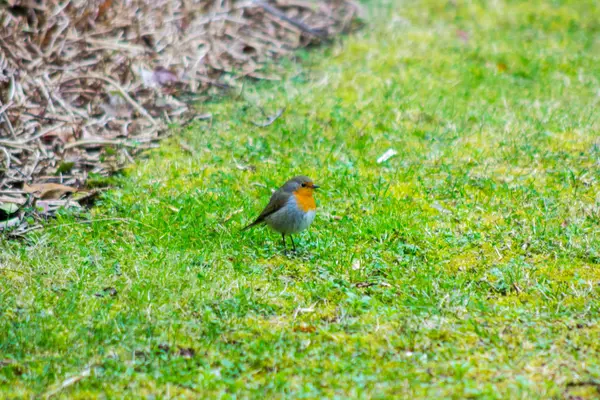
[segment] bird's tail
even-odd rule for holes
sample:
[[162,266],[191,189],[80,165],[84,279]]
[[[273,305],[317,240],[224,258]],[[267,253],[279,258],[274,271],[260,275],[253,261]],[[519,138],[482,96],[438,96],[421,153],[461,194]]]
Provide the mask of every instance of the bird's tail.
[[247,230],[263,222],[262,220],[256,220],[253,222],[241,229],[242,232]]

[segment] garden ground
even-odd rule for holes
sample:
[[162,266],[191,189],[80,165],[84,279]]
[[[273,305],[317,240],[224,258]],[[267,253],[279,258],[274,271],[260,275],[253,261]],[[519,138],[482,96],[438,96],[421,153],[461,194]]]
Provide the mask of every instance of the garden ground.
[[[177,133],[146,159],[134,165],[84,218],[64,215],[22,242],[2,241],[0,280],[0,389],[6,398],[54,395],[72,398],[115,397],[247,397],[578,398],[588,399],[600,397],[600,301],[600,149],[598,109],[600,98],[600,7],[595,1],[453,1],[423,0],[370,5],[370,27],[328,49],[301,55],[302,63],[289,62],[289,76],[281,82],[245,86],[242,95],[202,106],[213,118]],[[283,255],[279,236],[262,228],[242,233],[238,230],[259,213],[272,191],[292,175],[306,173],[320,185],[318,217],[309,231],[295,238],[300,250],[294,255]],[[252,124],[262,118],[260,107],[269,115],[286,106],[284,114],[266,128]],[[398,154],[378,164],[378,160],[389,148]]]

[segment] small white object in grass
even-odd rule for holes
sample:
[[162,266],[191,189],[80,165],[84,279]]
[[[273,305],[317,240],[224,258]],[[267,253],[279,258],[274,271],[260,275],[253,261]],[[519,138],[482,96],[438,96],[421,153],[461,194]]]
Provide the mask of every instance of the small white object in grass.
[[305,308],[298,307],[294,312],[293,318],[295,319],[298,315],[299,314],[307,313],[311,313],[315,311],[314,307],[316,304],[315,302],[315,304],[309,307]]
[[352,270],[359,270],[361,267],[361,263],[359,259],[357,259],[353,262],[352,266]]
[[440,203],[436,202],[432,204],[432,208],[433,208],[437,210],[442,213],[446,213],[451,214],[452,212],[441,205]]
[[396,150],[392,149],[389,149],[377,159],[377,164],[380,164],[388,160],[392,157],[398,154]]

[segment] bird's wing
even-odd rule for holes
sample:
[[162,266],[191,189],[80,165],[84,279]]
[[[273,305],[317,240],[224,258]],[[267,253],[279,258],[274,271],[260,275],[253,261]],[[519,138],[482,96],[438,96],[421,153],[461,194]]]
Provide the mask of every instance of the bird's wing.
[[277,211],[285,205],[289,198],[289,194],[286,193],[278,189],[271,197],[269,203],[257,218],[253,222],[242,229],[242,231],[264,222],[265,218]]

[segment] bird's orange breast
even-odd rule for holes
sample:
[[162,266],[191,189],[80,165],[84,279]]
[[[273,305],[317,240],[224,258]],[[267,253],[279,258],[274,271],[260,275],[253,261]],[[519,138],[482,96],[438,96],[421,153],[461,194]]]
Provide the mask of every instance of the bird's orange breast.
[[313,190],[315,189],[303,187],[294,192],[294,194],[298,206],[302,211],[307,212],[316,209],[316,203],[313,196]]

